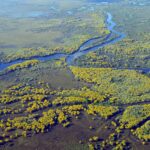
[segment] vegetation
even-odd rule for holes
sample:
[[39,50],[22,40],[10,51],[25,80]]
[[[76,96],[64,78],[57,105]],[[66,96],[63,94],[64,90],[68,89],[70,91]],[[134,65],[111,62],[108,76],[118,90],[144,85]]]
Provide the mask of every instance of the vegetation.
[[111,116],[118,111],[118,108],[117,107],[109,106],[103,106],[97,105],[99,106],[95,106],[91,104],[89,105],[88,106],[87,113],[90,115],[100,115],[102,117],[106,118],[106,119]]
[[125,123],[125,127],[127,128],[131,128],[139,125],[139,123],[145,120],[150,117],[150,111],[149,113],[150,105],[150,104],[147,104],[143,105],[139,105],[131,106],[127,107],[123,114],[121,120],[120,120],[124,125]]
[[87,68],[71,67],[71,71],[74,73],[76,78],[80,80],[83,80],[89,83],[92,83],[93,85],[93,89],[101,94],[108,95],[112,97],[109,100],[110,103],[118,103],[123,104],[132,103],[136,103],[144,101],[149,101],[150,97],[149,93],[150,89],[150,81],[149,77],[140,74],[135,71],[129,70],[119,70],[108,68]]
[[6,70],[6,72],[10,72],[18,70],[25,68],[28,68],[32,66],[36,65],[40,62],[37,60],[28,60],[26,61],[21,63],[15,64],[11,66],[9,66]]
[[143,41],[134,41],[136,40],[126,38],[120,42],[119,42],[116,44],[107,46],[103,48],[102,48],[95,52],[91,52],[87,55],[83,56],[77,60],[76,59],[76,64],[86,67],[101,67],[122,68],[136,68],[134,69],[143,68],[148,68],[150,65],[149,57],[149,53],[150,45],[148,39],[143,43]]
[[150,121],[147,121],[145,124],[138,128],[136,130],[134,134],[137,136],[138,136],[138,138],[144,141],[149,141],[150,139]]
[[[60,124],[64,127],[68,127],[74,122],[72,122],[74,118],[78,119],[88,115],[88,116],[99,117],[103,118],[104,120],[108,120],[116,115],[120,113],[120,106],[113,106],[107,102],[111,101],[113,99],[112,96],[107,93],[107,95],[101,95],[91,89],[84,87],[80,90],[75,89],[67,90],[62,90],[56,91],[51,89],[47,84],[46,88],[44,84],[40,82],[36,87],[26,84],[20,84],[12,86],[7,89],[2,91],[0,99],[1,107],[0,116],[1,114],[0,129],[1,134],[6,136],[1,136],[1,144],[9,142],[21,136],[26,137],[31,134],[38,133],[44,133],[49,131],[55,126]],[[148,124],[148,120],[144,125],[140,127],[139,126],[142,122],[146,120],[150,117],[149,110],[149,104],[142,105],[128,106],[123,113],[121,117],[118,122],[112,121],[111,124],[112,128],[115,128],[114,132],[109,135],[107,139],[103,140],[99,143],[100,138],[97,136],[90,137],[87,142],[90,142],[89,147],[96,147],[100,146],[106,148],[110,146],[114,146],[114,149],[120,149],[127,146],[126,141],[119,139],[126,128],[138,128],[131,132],[143,141],[149,141]],[[94,127],[90,126],[89,130],[94,131]]]
[[[105,19],[101,10],[102,9],[96,8],[94,12],[88,7],[89,11],[84,10],[80,10],[84,2],[78,2],[78,4],[74,6],[68,0],[69,6],[60,5],[56,0],[57,6],[54,6],[54,9],[48,8],[47,1],[43,6],[51,15],[47,16],[43,10],[42,10],[44,16],[42,17],[37,14],[37,17],[32,17],[32,13],[33,9],[39,11],[39,7],[31,5],[31,9],[28,13],[28,9],[22,8],[25,4],[20,5],[19,2],[17,9],[15,5],[14,8],[15,9],[25,10],[26,14],[31,14],[31,16],[24,17],[18,18],[13,21],[12,17],[8,17],[2,16],[0,18],[0,23],[6,22],[5,28],[2,32],[0,43],[2,43],[0,49],[1,57],[0,55],[1,62],[7,62],[18,59],[25,59],[30,58],[34,56],[43,56],[52,54],[57,53],[71,53],[74,51],[76,51],[81,44],[90,38],[99,36],[100,35],[104,36],[110,33],[106,28]],[[72,15],[67,15],[68,10],[79,12]],[[51,6],[55,5],[51,1]],[[41,2],[37,2],[39,4],[41,5]],[[3,10],[6,11],[4,6]],[[32,0],[31,3],[35,3]],[[6,43],[9,41],[9,44]],[[18,14],[14,14],[15,16]]]
[[[100,98],[102,99],[96,101],[97,102],[103,102],[103,96],[101,96],[97,93],[86,88],[84,88],[76,93],[77,90],[73,90],[68,93],[67,91],[63,90],[57,93],[56,91],[50,89],[50,87],[45,88],[43,84],[39,83],[38,88],[25,84],[20,84],[12,86],[7,89],[2,91],[0,99],[1,109],[0,113],[1,117],[0,128],[0,132],[3,134],[8,134],[5,138],[5,136],[1,139],[1,143],[5,142],[7,136],[8,141],[12,140],[16,137],[15,135],[19,136],[23,136],[25,137],[32,132],[34,133],[45,132],[57,124],[61,124],[65,127],[70,125],[70,118],[74,116],[80,116],[82,111],[88,114],[95,115],[90,113],[90,105],[88,105],[88,110],[85,106],[89,103],[94,103],[96,99]],[[97,112],[102,116],[100,117],[106,118],[114,113],[118,109],[109,107],[101,106],[102,110]],[[83,93],[84,91],[84,95],[80,96],[74,96],[79,93]],[[108,109],[108,113],[104,114],[104,109]],[[19,130],[22,130],[21,134],[17,134]],[[91,93],[96,93],[96,95],[92,96]],[[66,96],[66,93],[73,96]],[[56,96],[58,95],[62,95],[62,97]],[[49,109],[45,111],[46,107]],[[15,108],[11,106],[15,105]],[[50,96],[52,97],[50,100]],[[19,116],[16,115],[19,114]]]
[[[126,37],[122,40],[99,49],[95,52],[92,52],[84,56],[83,56],[76,60],[76,64],[86,67],[103,67],[124,68],[149,68],[150,64],[149,54],[150,42],[150,35],[148,31],[150,30],[149,23],[149,21],[150,17],[148,0],[125,0],[126,5],[120,2],[117,3],[117,4],[105,6],[104,10],[113,14],[114,19],[117,24],[117,30],[121,32],[126,34]],[[123,9],[118,9],[120,7]]]
[[[122,150],[137,149],[141,150],[149,149],[150,135],[150,81],[149,74],[145,74],[139,71],[140,68],[147,68],[150,66],[149,47],[149,9],[148,0],[126,0],[120,1],[113,0],[111,4],[102,3],[99,5],[95,2],[90,3],[84,0],[73,2],[72,0],[56,1],[52,3],[48,0],[35,2],[31,0],[29,3],[22,1],[17,5],[13,6],[13,10],[17,6],[17,10],[24,11],[16,14],[10,13],[6,15],[4,9],[9,6],[2,7],[4,2],[1,2],[0,23],[0,62],[9,62],[20,59],[30,59],[8,67],[5,71],[0,74],[0,149],[11,149],[11,150],[24,148],[29,149],[50,149],[67,149],[71,150],[75,149],[106,150]],[[125,33],[127,37],[122,40],[89,53],[77,59],[69,67],[66,61],[66,57],[39,62],[38,60],[34,60],[35,56],[44,56],[56,53],[64,53],[69,54],[75,52],[78,48],[82,52],[86,49],[104,42],[109,33],[110,37],[109,40],[116,38],[116,34],[110,34],[105,24],[106,12],[110,12],[113,16],[115,22],[117,23],[116,30]],[[94,38],[90,42],[86,42],[89,38]],[[26,10],[26,8],[30,3],[30,7]],[[40,4],[37,7],[36,3]],[[100,36],[102,38],[95,38]]]

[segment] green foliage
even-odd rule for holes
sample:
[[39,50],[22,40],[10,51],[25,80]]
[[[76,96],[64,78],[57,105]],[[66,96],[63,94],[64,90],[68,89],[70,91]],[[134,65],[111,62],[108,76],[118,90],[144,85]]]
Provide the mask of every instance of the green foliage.
[[95,67],[103,67],[122,68],[148,68],[150,64],[149,58],[149,53],[150,45],[149,41],[135,41],[131,39],[127,39],[127,38],[123,40],[122,41],[115,44],[106,46],[107,47],[102,48],[95,52],[91,52],[88,54],[76,60],[76,63],[81,66]]
[[11,66],[9,66],[6,70],[6,72],[10,72],[18,70],[25,68],[29,68],[30,67],[38,64],[40,62],[37,60],[29,60],[24,62],[16,64],[15,64]]
[[[34,56],[43,56],[61,52],[62,53],[71,53],[76,50],[77,50],[80,45],[84,42],[90,38],[102,35],[103,36],[109,34],[109,32],[106,27],[104,15],[102,13],[100,9],[95,9],[95,11],[79,11],[70,16],[66,15],[68,9],[64,7],[62,11],[52,12],[53,16],[49,16],[50,18],[45,19],[41,18],[37,19],[25,18],[18,19],[13,22],[10,18],[0,17],[0,23],[5,22],[6,26],[6,30],[3,31],[0,43],[4,43],[0,51],[1,55],[0,57],[1,61],[6,62],[13,61],[11,60],[30,58]],[[10,48],[7,48],[8,42],[9,41]],[[73,8],[70,4],[69,10]],[[77,10],[79,6],[75,6]],[[12,31],[12,28],[17,29]],[[59,4],[58,7],[62,7]],[[51,11],[50,9],[47,11]],[[78,2],[81,3],[83,2]]]
[[86,99],[84,98],[71,96],[69,97],[64,97],[66,98],[61,97],[57,97],[52,103],[54,105],[58,105],[62,104],[60,105],[65,104],[70,104],[74,103],[72,104],[76,103],[74,104],[79,103],[85,103],[86,101]]
[[71,70],[77,79],[85,81],[93,84],[93,89],[103,95],[110,95],[112,98],[109,99],[109,102],[114,103],[119,103],[123,104],[132,103],[137,103],[143,101],[148,101],[150,98],[150,80],[147,76],[143,75],[140,74],[135,71],[129,70],[117,70],[109,68],[83,68],[75,67],[71,67],[70,66]]
[[87,113],[90,115],[99,115],[104,118],[106,119],[111,116],[119,110],[117,107],[109,106],[103,106],[97,105],[99,106],[95,105],[89,104],[91,105],[88,105]]
[[147,121],[145,124],[140,127],[137,128],[134,133],[137,137],[138,135],[138,138],[145,141],[149,141],[150,139],[150,121]]
[[65,97],[72,96],[84,98],[86,99],[85,102],[86,100],[90,103],[91,102],[97,103],[95,102],[103,102],[107,97],[107,95],[101,95],[100,93],[90,89],[86,87],[81,88],[83,89],[78,90],[74,89],[68,90],[64,90],[60,92],[57,93],[58,96],[67,96]]
[[150,104],[147,104],[143,105],[139,105],[131,106],[127,107],[123,114],[121,119],[120,122],[124,124],[125,124],[126,129],[127,128],[131,128],[137,126],[138,126],[138,124],[147,118],[150,117]]

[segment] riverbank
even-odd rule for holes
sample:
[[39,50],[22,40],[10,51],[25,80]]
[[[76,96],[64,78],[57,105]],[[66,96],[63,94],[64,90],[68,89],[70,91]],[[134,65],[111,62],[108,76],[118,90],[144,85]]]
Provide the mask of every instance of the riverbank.
[[[36,59],[42,62],[46,61],[51,60],[59,59],[63,57],[66,57],[66,62],[70,67],[70,65],[74,65],[74,61],[80,57],[89,53],[90,52],[95,51],[108,45],[113,44],[125,38],[126,36],[125,34],[115,30],[116,24],[113,20],[113,18],[111,14],[109,13],[107,13],[107,20],[106,18],[107,27],[110,32],[103,40],[102,43],[95,45],[91,47],[90,48],[90,44],[91,46],[93,41],[94,44],[94,41],[98,39],[102,39],[102,36],[96,37],[94,37],[82,43],[77,50],[70,54],[60,53],[53,54],[45,56],[35,56],[28,59],[20,59],[16,60],[6,63],[1,63],[0,66],[0,71],[2,71],[15,64],[22,63],[26,61],[27,60],[31,60]],[[137,70],[143,73],[148,73],[150,72],[150,68],[139,68],[135,69],[133,68],[129,68],[129,70]],[[115,38],[111,39],[112,34],[116,34],[118,36]],[[83,49],[85,45],[89,45],[89,48]],[[116,69],[124,69],[122,68],[113,68]],[[128,69],[127,67],[126,69]]]

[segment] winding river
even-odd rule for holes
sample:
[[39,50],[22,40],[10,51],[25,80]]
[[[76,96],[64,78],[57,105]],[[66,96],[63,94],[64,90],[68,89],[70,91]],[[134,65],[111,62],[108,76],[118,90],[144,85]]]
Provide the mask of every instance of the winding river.
[[[112,19],[112,15],[109,13],[107,13],[107,19],[106,21],[108,30],[110,31],[110,34],[107,35],[100,44],[95,45],[84,49],[83,50],[84,46],[90,45],[89,46],[96,40],[102,38],[102,36],[98,37],[95,37],[88,40],[81,44],[79,48],[77,50],[70,54],[58,53],[53,54],[46,56],[36,56],[32,57],[29,59],[21,59],[15,60],[11,62],[5,63],[1,63],[0,66],[0,71],[7,69],[7,67],[11,66],[15,64],[21,63],[27,60],[31,60],[36,59],[42,62],[49,60],[60,59],[58,58],[66,57],[66,61],[68,65],[72,65],[74,64],[74,60],[80,57],[81,56],[85,55],[90,52],[93,51],[95,51],[101,48],[110,44],[113,44],[123,39],[126,35],[123,33],[119,32],[114,29],[116,25],[116,24]],[[133,70],[138,70],[143,72],[144,73],[148,73],[150,72],[150,68],[140,68],[138,69],[130,69]],[[113,34],[115,34],[118,36],[115,38],[111,39],[111,35]],[[117,69],[116,67],[115,69]]]

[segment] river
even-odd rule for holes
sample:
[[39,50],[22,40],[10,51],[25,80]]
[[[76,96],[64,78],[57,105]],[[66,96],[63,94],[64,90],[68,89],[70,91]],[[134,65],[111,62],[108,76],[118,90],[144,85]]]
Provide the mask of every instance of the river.
[[[92,51],[95,51],[108,45],[113,44],[121,40],[126,36],[125,34],[115,30],[114,27],[115,29],[116,24],[113,20],[113,18],[111,14],[109,13],[107,13],[107,20],[106,18],[107,27],[110,32],[111,33],[107,35],[102,43],[89,47],[85,49],[81,49],[84,47],[85,44],[87,46],[88,45],[90,46],[93,41],[102,38],[101,36],[97,37],[94,37],[86,41],[79,46],[79,48],[72,53],[70,54],[59,53],[53,54],[46,56],[36,56],[32,57],[29,59],[20,59],[16,60],[6,63],[1,63],[0,66],[0,71],[7,69],[7,67],[11,66],[15,64],[21,63],[27,60],[31,60],[36,59],[42,62],[46,62],[44,61],[59,59],[63,57],[66,57],[66,62],[69,66],[74,64],[74,60]],[[140,71],[144,73],[148,73],[150,72],[150,68],[140,68],[138,69],[129,69],[132,70],[136,70]],[[118,36],[115,38],[111,39],[111,35],[113,34],[115,34]],[[122,69],[120,68],[113,68],[116,69]]]

